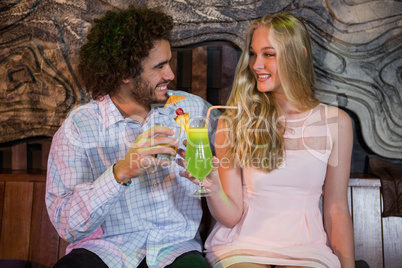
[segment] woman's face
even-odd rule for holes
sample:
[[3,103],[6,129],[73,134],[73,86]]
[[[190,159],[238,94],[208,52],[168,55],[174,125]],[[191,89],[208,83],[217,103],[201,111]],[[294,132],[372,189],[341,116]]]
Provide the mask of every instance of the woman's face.
[[257,82],[257,89],[261,92],[270,92],[283,93],[283,91],[280,78],[277,71],[277,54],[270,41],[269,36],[270,29],[266,27],[260,27],[255,30],[251,41],[249,53],[249,67],[251,71],[252,71]]

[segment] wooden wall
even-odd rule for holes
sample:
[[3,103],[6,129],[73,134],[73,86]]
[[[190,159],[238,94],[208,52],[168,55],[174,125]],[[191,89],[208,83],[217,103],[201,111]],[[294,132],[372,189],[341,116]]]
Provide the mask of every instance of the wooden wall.
[[372,152],[387,158],[402,159],[402,82],[401,78],[402,18],[402,2],[398,0],[320,0],[257,0],[253,1],[235,0],[226,1],[210,0],[197,1],[161,0],[109,0],[105,1],[87,0],[74,1],[48,0],[35,0],[6,1],[2,0],[0,6],[0,143],[8,142],[36,136],[52,136],[71,109],[88,101],[89,97],[78,77],[76,70],[79,50],[95,18],[102,16],[106,11],[126,8],[131,4],[150,7],[159,7],[172,16],[176,24],[171,38],[174,47],[193,46],[201,43],[224,41],[242,48],[247,30],[252,21],[272,12],[285,11],[296,14],[304,20],[311,34],[316,68],[318,98],[325,103],[337,104],[337,95],[344,94],[349,99],[345,107],[359,116],[365,142]]
[[210,42],[209,44],[200,46],[194,46],[186,48],[173,48],[172,53],[171,68],[175,74],[175,78],[169,85],[169,89],[179,90],[183,90],[199,96],[203,98],[214,105],[225,105],[231,91],[236,65],[241,52],[239,48],[224,42]]

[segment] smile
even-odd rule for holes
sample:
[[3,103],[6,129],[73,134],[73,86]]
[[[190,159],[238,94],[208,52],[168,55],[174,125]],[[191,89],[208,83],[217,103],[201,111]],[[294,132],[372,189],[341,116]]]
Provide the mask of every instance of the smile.
[[260,74],[262,75],[257,74],[257,78],[263,79],[267,79],[268,78],[272,76],[269,74]]
[[157,91],[163,91],[167,89],[167,85],[160,85],[155,88]]

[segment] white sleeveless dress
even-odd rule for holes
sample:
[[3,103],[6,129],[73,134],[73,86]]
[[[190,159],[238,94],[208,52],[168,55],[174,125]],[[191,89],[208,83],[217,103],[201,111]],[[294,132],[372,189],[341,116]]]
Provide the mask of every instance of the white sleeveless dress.
[[340,268],[339,260],[328,245],[327,236],[324,230],[322,215],[319,208],[319,204],[326,172],[328,159],[332,149],[332,141],[327,122],[328,114],[326,105],[320,104],[309,112],[306,117],[296,120],[287,120],[285,136],[286,152],[284,166],[269,173],[250,168],[243,169],[243,186],[244,210],[242,218],[236,226],[229,228],[217,223],[213,229],[205,244],[207,259],[213,267],[224,267],[241,262],[248,262],[277,265],[289,265],[315,267]]

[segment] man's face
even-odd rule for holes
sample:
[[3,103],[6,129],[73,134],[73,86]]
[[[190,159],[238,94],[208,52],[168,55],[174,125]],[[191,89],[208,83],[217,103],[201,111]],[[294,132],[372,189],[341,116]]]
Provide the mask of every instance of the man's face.
[[149,106],[154,103],[165,103],[168,97],[167,92],[167,87],[170,81],[175,77],[170,67],[169,63],[171,59],[171,51],[169,42],[165,40],[160,40],[155,42],[154,48],[150,50],[149,56],[142,61],[142,73],[132,89],[132,94],[135,100],[141,104],[147,106]]

